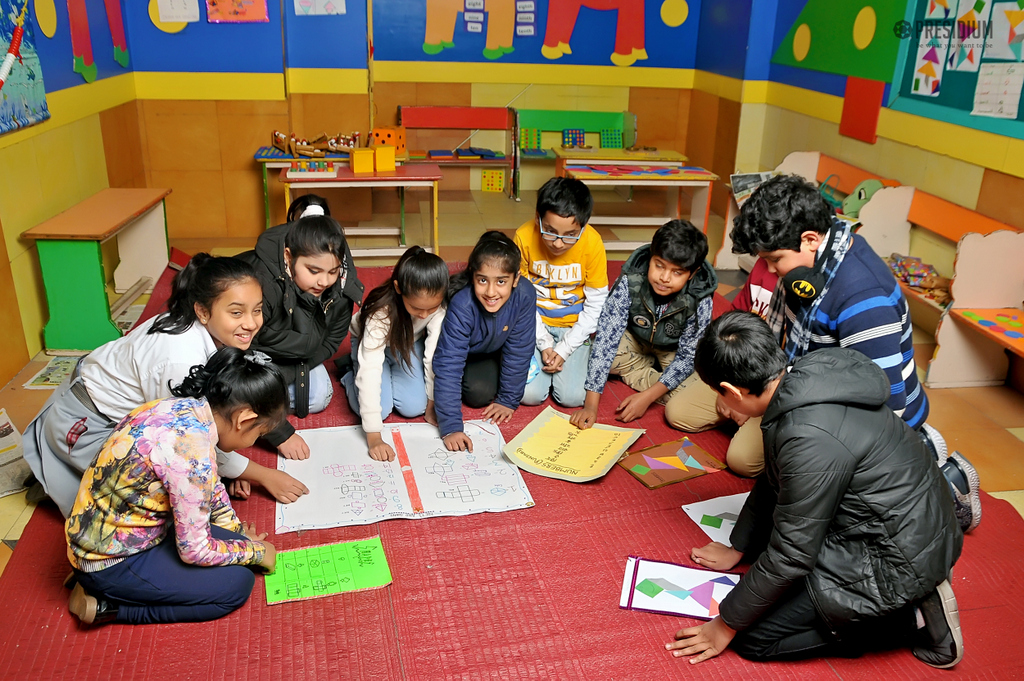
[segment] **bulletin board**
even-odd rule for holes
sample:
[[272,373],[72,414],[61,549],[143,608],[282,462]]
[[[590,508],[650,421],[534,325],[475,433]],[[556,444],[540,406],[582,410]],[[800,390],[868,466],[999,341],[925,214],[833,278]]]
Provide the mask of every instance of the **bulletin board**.
[[[888,105],[894,109],[1006,136],[1024,139],[1024,104],[1018,96],[1016,117],[1008,118],[972,114],[979,82],[988,65],[1000,70],[1011,64],[1018,75],[1024,72],[1024,0],[911,0],[906,19],[911,35],[903,39],[896,75],[899,80],[899,88],[893,88]],[[979,28],[976,33],[961,40],[957,21],[965,17]],[[937,89],[932,73],[939,79]],[[1011,22],[1020,19],[1015,27]]]

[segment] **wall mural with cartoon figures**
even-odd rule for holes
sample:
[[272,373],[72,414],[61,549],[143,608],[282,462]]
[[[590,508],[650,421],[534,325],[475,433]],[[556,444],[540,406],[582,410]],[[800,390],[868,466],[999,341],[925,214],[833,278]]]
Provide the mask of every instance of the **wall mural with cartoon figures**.
[[561,63],[586,65],[649,66],[681,68],[694,68],[700,0],[424,0],[377,0],[373,3],[375,44],[374,59],[381,61],[509,62],[530,64]]

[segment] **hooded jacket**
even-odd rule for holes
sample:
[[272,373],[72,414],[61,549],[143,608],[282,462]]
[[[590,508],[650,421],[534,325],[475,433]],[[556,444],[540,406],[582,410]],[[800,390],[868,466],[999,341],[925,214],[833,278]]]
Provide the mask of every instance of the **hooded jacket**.
[[[255,249],[237,256],[254,266],[263,289],[264,304],[263,313],[264,323],[251,345],[252,349],[267,353],[279,368],[287,384],[295,386],[295,414],[301,418],[308,414],[309,396],[309,371],[333,356],[347,335],[354,305],[361,302],[364,288],[358,279],[349,247],[345,244],[344,265],[345,281],[342,287],[341,278],[318,298],[299,289],[287,272],[284,257],[285,242],[293,222],[271,228],[258,237]],[[276,447],[294,434],[294,428],[286,421],[265,438]]]
[[695,315],[699,302],[713,294],[717,287],[717,277],[712,267],[706,260],[701,262],[699,269],[694,273],[683,289],[673,297],[665,311],[660,314],[656,312],[657,305],[648,278],[648,269],[651,258],[651,244],[645,244],[634,251],[623,265],[622,276],[627,277],[630,294],[630,307],[627,329],[636,337],[660,349],[675,350],[686,327],[686,322]]
[[834,633],[846,624],[885,615],[928,595],[945,578],[961,552],[963,540],[947,484],[919,436],[885,404],[891,392],[887,375],[863,354],[845,348],[816,351],[798,360],[781,379],[762,419],[766,468],[747,501],[730,538],[735,548],[757,561],[720,606],[721,619],[732,628],[742,631],[765,613],[792,584],[803,578],[817,613]]

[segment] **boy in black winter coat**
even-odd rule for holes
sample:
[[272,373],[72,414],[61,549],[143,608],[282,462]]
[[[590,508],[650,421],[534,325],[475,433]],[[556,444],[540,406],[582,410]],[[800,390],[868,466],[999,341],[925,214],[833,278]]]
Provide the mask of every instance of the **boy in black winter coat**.
[[755,315],[735,310],[714,321],[697,347],[695,361],[700,379],[717,390],[731,410],[753,417],[761,416],[766,467],[747,500],[731,536],[732,548],[716,542],[692,550],[692,560],[702,567],[728,571],[744,557],[754,564],[720,606],[720,615],[706,625],[680,630],[666,648],[697,663],[720,653],[728,646],[747,659],[766,660],[861,654],[879,640],[888,646],[912,646],[914,655],[933,667],[953,667],[962,658],[963,644],[956,601],[948,579],[963,543],[949,488],[922,439],[886,405],[891,388],[886,373],[860,352],[838,348],[813,351],[790,366],[767,324]]

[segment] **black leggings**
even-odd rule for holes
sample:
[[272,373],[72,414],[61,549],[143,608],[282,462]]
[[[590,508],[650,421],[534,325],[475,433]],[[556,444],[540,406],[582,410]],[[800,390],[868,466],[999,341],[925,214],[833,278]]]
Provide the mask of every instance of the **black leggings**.
[[805,580],[797,581],[757,622],[736,635],[730,646],[737,654],[747,659],[756,661],[805,659],[825,656],[856,657],[869,650],[905,647],[911,645],[911,637],[915,631],[915,617],[912,606],[906,606],[889,615],[871,618],[845,627],[837,635],[833,635],[823,620],[818,616],[807,590]]
[[498,391],[500,370],[501,352],[483,354],[470,354],[467,358],[462,384],[462,398],[464,403],[471,408],[482,408],[493,402]]

